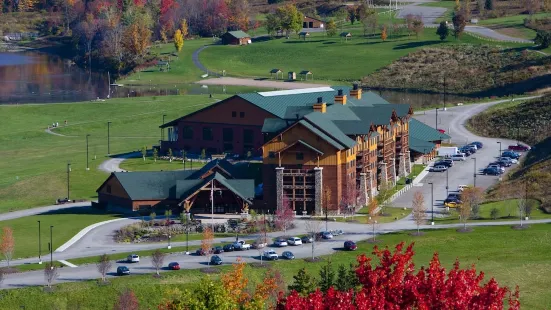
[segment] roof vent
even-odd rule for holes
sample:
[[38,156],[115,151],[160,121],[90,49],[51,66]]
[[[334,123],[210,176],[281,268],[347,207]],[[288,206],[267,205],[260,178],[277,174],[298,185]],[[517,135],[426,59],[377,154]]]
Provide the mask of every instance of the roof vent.
[[344,94],[342,89],[339,89],[337,94],[334,99],[335,103],[343,105],[345,105],[347,100],[347,96],[345,95]]
[[323,98],[322,97],[318,97],[317,99],[317,103],[321,103],[319,104],[323,103]]
[[361,99],[362,91],[362,90],[359,86],[359,84],[355,83],[353,84],[353,88],[354,89],[350,90],[350,96],[353,98],[357,99]]
[[338,96],[342,96],[343,95],[343,91],[344,90],[340,89],[338,91]]
[[353,86],[353,90],[358,90],[359,86],[357,83],[354,83]]

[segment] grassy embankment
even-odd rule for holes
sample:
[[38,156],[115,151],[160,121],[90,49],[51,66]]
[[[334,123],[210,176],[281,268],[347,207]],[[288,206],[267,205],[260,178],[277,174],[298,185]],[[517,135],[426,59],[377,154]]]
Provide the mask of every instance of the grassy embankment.
[[[157,171],[161,170],[165,171],[174,170],[184,170],[184,163],[179,160],[174,160],[171,162],[167,160],[158,160],[155,162],[151,157],[146,157],[146,159],[140,158],[134,158],[128,159],[121,163],[120,168],[129,171]],[[202,167],[204,163],[195,161],[192,163],[188,160],[185,164],[185,169],[197,169]]]
[[[450,268],[455,260],[459,259],[464,268],[476,263],[477,270],[484,271],[487,278],[495,277],[500,284],[512,287],[519,285],[521,293],[521,302],[524,309],[542,309],[551,303],[551,293],[547,288],[547,281],[551,275],[551,264],[548,259],[548,254],[551,250],[551,246],[545,237],[550,233],[551,225],[541,224],[522,231],[512,229],[508,226],[498,227],[477,227],[472,233],[462,234],[452,229],[427,231],[423,237],[411,237],[408,232],[396,233],[381,236],[380,246],[393,246],[401,241],[415,242],[415,261],[417,268],[427,265],[434,252],[438,252],[441,260],[446,267]],[[2,291],[3,297],[0,301],[0,308],[15,309],[23,305],[28,309],[47,309],[53,305],[59,304],[71,307],[79,302],[81,309],[98,309],[111,308],[118,294],[126,288],[134,289],[142,308],[155,308],[162,298],[165,291],[175,287],[189,287],[195,284],[205,275],[197,270],[183,270],[175,272],[165,273],[161,279],[153,279],[151,275],[135,276],[113,279],[109,286],[98,286],[95,281],[89,281],[56,285],[55,293],[45,294],[40,287],[34,287]],[[318,271],[325,263],[306,263],[302,259],[291,262],[281,261],[270,263],[275,268],[281,272],[287,284],[291,283],[293,275],[302,267],[306,267],[309,273],[318,277]],[[358,254],[371,252],[373,245],[366,242],[360,242],[358,252],[338,252],[330,257],[333,265],[353,263]],[[245,272],[251,283],[262,281],[264,269],[247,267]],[[228,270],[229,266],[223,266],[222,270]],[[179,263],[185,263],[185,259]]]
[[476,133],[483,136],[500,137],[523,141],[535,147],[529,152],[518,168],[508,173],[504,181],[499,183],[490,193],[490,197],[498,199],[528,186],[528,197],[541,201],[541,207],[551,213],[551,175],[551,138],[549,134],[551,130],[551,95],[524,102],[510,102],[496,106],[472,118],[468,122],[469,127]]
[[[145,145],[149,147],[157,144],[160,137],[159,125],[162,121],[162,114],[167,114],[166,121],[171,120],[206,106],[223,97],[210,98],[198,95],[190,96],[148,97],[125,99],[114,99],[104,102],[90,102],[66,104],[38,105],[0,106],[0,115],[4,115],[0,126],[0,172],[0,213],[52,204],[58,198],[67,196],[67,163],[71,161],[70,185],[71,199],[93,199],[97,188],[109,174],[97,170],[98,165],[107,159],[107,121],[111,121],[110,136],[111,153],[115,154],[138,150]],[[57,120],[62,127],[64,120],[68,120],[68,126],[59,128],[54,131],[69,137],[55,136],[45,132],[47,125]],[[90,134],[89,141],[89,162],[90,170],[86,172],[86,134]]]

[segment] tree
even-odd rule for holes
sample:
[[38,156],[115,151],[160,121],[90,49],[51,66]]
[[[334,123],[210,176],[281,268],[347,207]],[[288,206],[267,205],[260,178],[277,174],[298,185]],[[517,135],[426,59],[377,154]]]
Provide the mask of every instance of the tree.
[[122,45],[127,55],[131,61],[136,62],[140,62],[146,54],[147,48],[150,42],[151,32],[147,24],[147,18],[136,18],[126,29],[123,36]]
[[288,288],[289,291],[294,291],[302,296],[306,296],[311,293],[315,291],[316,287],[315,283],[311,276],[307,273],[306,268],[301,268],[295,276],[293,276],[294,281],[293,284],[289,285]]
[[160,276],[159,272],[162,267],[164,263],[164,260],[166,256],[166,254],[157,249],[152,254],[152,264],[156,271],[156,275],[159,276]]
[[111,269],[112,265],[108,255],[104,254],[99,257],[99,259],[97,263],[97,267],[98,271],[101,275],[102,282],[106,283],[106,276],[107,272]]
[[139,308],[139,303],[137,298],[134,292],[130,289],[125,289],[118,297],[118,298],[114,306],[114,310],[138,310]]
[[147,147],[145,146],[141,149],[141,153],[144,161],[146,160],[147,152]]
[[1,287],[3,282],[5,279],[7,272],[6,268],[0,268],[0,287]]
[[149,218],[150,216],[151,225],[154,225],[156,217],[156,213],[155,212],[151,212]]
[[381,213],[385,215],[386,209],[391,203],[390,199],[394,193],[394,186],[392,182],[393,181],[382,181],[380,185],[379,186],[379,191],[377,197],[376,197],[379,203],[379,205],[381,209]]
[[45,265],[44,272],[46,283],[47,281],[48,288],[51,288],[51,286],[54,280],[59,276],[58,271],[58,267],[54,264],[46,263]]
[[280,25],[281,30],[285,31],[287,39],[290,34],[293,30],[297,34],[302,28],[302,23],[304,18],[303,14],[299,11],[294,4],[286,4],[288,5],[277,7],[275,14],[276,18],[279,22],[279,27]]
[[404,252],[404,242],[396,246],[392,253],[387,247],[383,251],[374,246],[373,254],[379,262],[373,263],[371,258],[363,254],[357,257],[358,265],[355,271],[359,284],[359,289],[343,291],[331,288],[324,294],[320,289],[308,294],[292,291],[286,296],[280,296],[276,309],[281,310],[294,309],[298,310],[315,309],[447,309],[468,310],[504,309],[504,300],[508,302],[510,310],[520,310],[519,293],[518,286],[513,293],[508,287],[500,287],[495,279],[485,281],[483,272],[478,273],[473,265],[468,269],[461,269],[458,260],[449,272],[440,263],[438,253],[435,253],[428,267],[421,267],[417,272],[413,260],[414,255],[413,244],[409,245]]
[[318,239],[318,233],[320,232],[321,222],[314,219],[308,219],[310,220],[305,220],[305,227],[307,234],[311,239],[312,237],[311,248],[312,260],[315,260],[315,249]]
[[543,30],[537,30],[536,36],[534,40],[534,42],[540,46],[542,48],[546,48],[550,46],[551,44],[551,32]]
[[495,0],[485,0],[485,9],[488,10],[493,10],[495,6]]
[[437,29],[436,33],[440,38],[442,41],[446,39],[449,35],[449,29],[445,21],[442,21]]
[[379,206],[378,199],[376,198],[372,198],[369,203],[368,205],[368,209],[369,217],[368,222],[372,227],[372,233],[373,237],[372,240],[374,241],[376,240],[376,236],[375,231],[377,223],[378,216],[381,211]]
[[387,32],[386,25],[384,26],[383,27],[381,34],[381,39],[383,42],[386,41],[387,37]]
[[266,30],[270,36],[272,36],[278,31],[281,29],[281,23],[277,16],[274,14],[267,14],[266,17],[265,26]]
[[286,230],[291,227],[295,218],[295,214],[292,208],[288,197],[284,194],[282,201],[282,206],[276,210],[275,215],[275,222],[276,228],[284,231],[284,235],[286,234]]
[[318,285],[322,292],[326,292],[330,289],[329,288],[333,287],[335,279],[335,273],[333,269],[331,264],[331,260],[328,260],[326,265],[321,267],[320,272],[319,270],[320,278]]
[[466,27],[466,22],[465,18],[463,14],[455,14],[453,17],[452,21],[454,26],[454,35],[456,39],[459,39],[464,31],[465,25]]
[[200,157],[202,160],[206,159],[206,151],[207,150],[203,149],[201,151]]
[[182,49],[184,42],[183,36],[180,29],[177,29],[174,35],[174,44],[177,52],[180,52]]
[[212,229],[209,227],[207,227],[203,230],[201,244],[201,248],[207,257],[207,262],[210,266],[210,256],[212,252],[212,248],[214,236]]
[[180,24],[180,28],[179,30],[181,31],[182,37],[185,40],[187,37],[189,33],[189,28],[188,23],[186,19],[182,19],[181,23]]
[[499,210],[496,208],[492,208],[491,212],[490,213],[490,217],[494,220],[496,220],[499,216]]
[[348,10],[349,19],[352,25],[353,25],[356,20],[357,12],[357,7],[355,6],[350,6]]
[[361,14],[361,18],[360,20],[363,26],[364,33],[364,37],[371,29],[371,35],[373,36],[378,24],[378,14],[373,10],[368,9],[362,13]]
[[464,230],[466,230],[466,223],[470,216],[472,211],[473,207],[478,206],[482,202],[484,193],[482,189],[478,187],[471,187],[463,190],[461,197],[462,204],[459,208],[460,217],[460,221],[464,224]]
[[424,224],[426,220],[426,213],[424,197],[421,191],[417,191],[414,195],[412,203],[412,214],[415,224],[416,222],[417,228],[417,232],[418,236],[420,234],[420,230],[419,229],[420,225]]
[[231,292],[230,299],[236,304],[242,304],[250,298],[250,296],[246,290],[248,282],[248,278],[244,274],[245,264],[239,257],[236,263],[232,264],[232,270],[222,275],[221,280],[222,284],[224,288],[227,292]]
[[173,156],[173,152],[171,148],[168,149],[169,162],[172,162]]
[[166,33],[167,31],[165,27],[166,26],[162,26],[161,31],[160,29],[160,34],[162,42],[166,44],[168,41],[167,33]]
[[423,32],[424,28],[424,24],[421,17],[417,18],[413,21],[413,30],[415,33],[417,39],[418,39],[420,34]]
[[329,37],[333,37],[337,32],[337,26],[334,20],[335,19],[331,19],[327,22],[326,26],[326,30],[327,34]]
[[2,230],[2,236],[0,245],[0,249],[5,258],[7,262],[8,268],[10,267],[10,262],[13,256],[15,244],[15,241],[13,235],[13,231],[11,227],[7,226],[5,226]]

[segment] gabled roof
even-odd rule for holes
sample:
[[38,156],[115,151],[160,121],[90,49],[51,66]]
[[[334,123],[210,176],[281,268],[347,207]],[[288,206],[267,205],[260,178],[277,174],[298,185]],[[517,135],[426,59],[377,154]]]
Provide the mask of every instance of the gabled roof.
[[234,37],[235,38],[239,39],[244,38],[250,38],[250,35],[240,30],[236,31],[229,31],[225,34],[228,34]]
[[273,133],[278,132],[284,129],[289,126],[292,122],[290,123],[289,121],[278,118],[268,118],[264,120],[264,123],[261,131],[264,133]]
[[409,130],[410,134],[410,138],[412,137],[426,142],[446,140],[452,138],[448,135],[440,132],[436,129],[430,126],[425,124],[418,120],[414,118],[412,118],[409,123],[410,127]]
[[279,150],[278,153],[281,153],[297,145],[297,144],[302,145],[311,150],[321,155],[325,154],[324,153],[318,149],[316,148],[304,141],[299,139],[293,143]]
[[304,18],[308,18],[322,22],[325,22],[323,20],[313,17],[304,15]]
[[318,136],[323,140],[327,142],[337,149],[339,150],[343,150],[345,146],[341,144],[331,137],[324,133],[320,130],[312,125],[312,124],[305,120],[300,120],[299,123],[300,124],[314,133]]
[[112,176],[116,177],[129,196],[133,200],[137,200],[176,199],[176,181],[185,179],[191,175],[194,171],[144,171],[142,172],[116,172],[112,173]]
[[425,141],[415,138],[410,135],[409,140],[409,147],[410,149],[419,153],[426,154],[430,153],[434,148],[436,146],[434,143]]
[[251,199],[254,198],[254,179],[244,179],[238,180],[225,178],[222,174],[216,172],[204,179],[194,180],[182,180],[177,182],[178,199],[186,199],[200,189],[209,184],[214,180],[218,182],[248,203],[251,203]]
[[192,179],[200,178],[202,176],[206,173],[215,168],[221,169],[223,171],[227,174],[232,178],[234,178],[235,172],[234,166],[226,160],[224,159],[216,159],[209,162],[202,167],[198,170],[191,174],[189,178]]

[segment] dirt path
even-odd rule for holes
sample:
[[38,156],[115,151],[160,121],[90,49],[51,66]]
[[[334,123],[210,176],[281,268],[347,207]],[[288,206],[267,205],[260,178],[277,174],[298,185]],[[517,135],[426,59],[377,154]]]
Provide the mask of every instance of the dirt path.
[[241,78],[225,77],[215,78],[203,80],[196,82],[197,84],[210,85],[223,85],[242,86],[261,87],[265,88],[286,89],[296,89],[307,88],[322,87],[329,86],[326,84],[316,84],[297,82],[287,82],[271,80],[257,80]]

